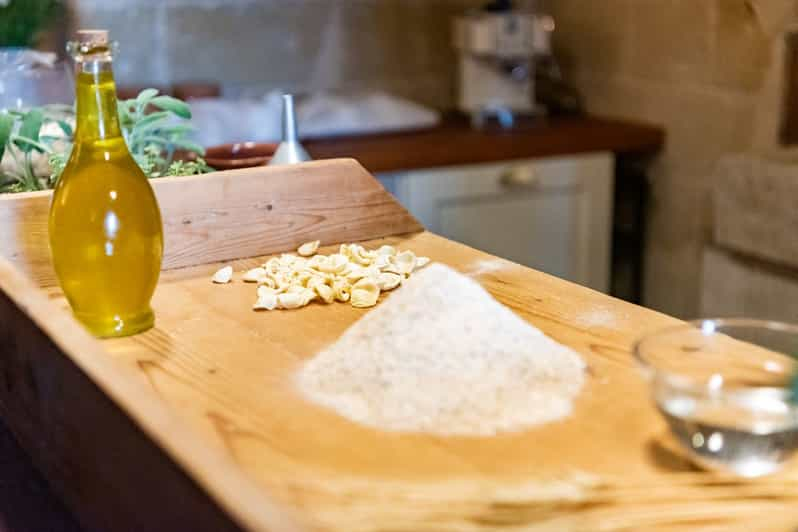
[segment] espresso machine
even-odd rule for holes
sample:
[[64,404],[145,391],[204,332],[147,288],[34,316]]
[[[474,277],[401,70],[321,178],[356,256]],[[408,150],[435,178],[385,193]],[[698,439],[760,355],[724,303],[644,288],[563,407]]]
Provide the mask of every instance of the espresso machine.
[[470,12],[455,19],[453,36],[459,64],[459,87],[458,106],[461,111],[471,116],[472,122],[476,127],[481,127],[489,120],[495,119],[505,128],[512,127],[518,117],[544,114],[546,109],[535,103],[535,72],[536,62],[551,57],[550,36],[554,29],[554,20],[549,16],[538,14],[530,10],[515,9],[512,0],[496,0],[479,10]]

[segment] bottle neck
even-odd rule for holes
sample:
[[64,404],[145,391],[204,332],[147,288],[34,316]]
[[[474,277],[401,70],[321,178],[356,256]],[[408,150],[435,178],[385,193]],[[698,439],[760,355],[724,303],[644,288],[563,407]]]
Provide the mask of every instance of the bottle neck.
[[109,56],[104,58],[86,58],[76,63],[76,86],[77,116],[75,136],[75,142],[100,140],[121,137],[121,132],[118,116],[116,91],[111,62]]

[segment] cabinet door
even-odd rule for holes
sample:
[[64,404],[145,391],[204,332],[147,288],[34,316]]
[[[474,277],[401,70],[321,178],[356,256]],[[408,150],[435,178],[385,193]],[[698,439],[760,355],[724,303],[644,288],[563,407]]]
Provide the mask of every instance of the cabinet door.
[[609,275],[613,160],[610,154],[603,153],[558,158],[530,160],[416,171],[390,176],[392,192],[429,230],[482,250],[603,291],[608,291]]
[[569,190],[535,193],[519,192],[514,194],[488,195],[476,198],[453,198],[439,202],[436,223],[440,234],[495,255],[568,279],[573,279],[577,275],[572,259],[573,253],[576,217],[568,210],[574,208]]

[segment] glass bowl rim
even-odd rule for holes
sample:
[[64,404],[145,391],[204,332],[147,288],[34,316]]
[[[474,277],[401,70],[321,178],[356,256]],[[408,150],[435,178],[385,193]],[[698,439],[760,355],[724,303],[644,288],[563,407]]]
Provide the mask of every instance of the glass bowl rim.
[[[663,369],[652,363],[642,352],[643,344],[654,338],[684,331],[692,331],[697,328],[701,329],[708,323],[713,324],[713,331],[721,332],[725,328],[729,329],[747,327],[793,334],[798,338],[798,324],[774,320],[750,318],[708,318],[704,319],[688,320],[678,324],[662,328],[646,334],[633,343],[633,356],[638,366],[648,378],[655,376],[665,377],[670,384],[700,393],[705,393],[711,390],[715,396],[718,392],[722,395],[727,389],[712,390],[712,386],[708,383],[699,383],[696,379],[684,374]],[[773,387],[757,385],[739,386],[736,390],[746,389],[753,390]]]

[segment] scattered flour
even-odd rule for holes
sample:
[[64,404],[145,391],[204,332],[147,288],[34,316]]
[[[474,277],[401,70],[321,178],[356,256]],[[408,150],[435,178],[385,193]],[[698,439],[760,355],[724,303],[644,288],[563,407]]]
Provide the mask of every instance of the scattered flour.
[[498,258],[491,259],[486,259],[480,260],[472,264],[466,274],[470,276],[478,276],[484,274],[498,272],[510,268],[517,267],[518,265],[504,259]]
[[297,375],[298,385],[309,399],[334,410],[350,420],[384,430],[460,435],[485,436],[504,431],[514,431],[563,418],[570,414],[572,401],[584,382],[584,362],[577,353],[553,341],[492,298],[479,284],[443,265],[433,264],[417,274],[379,306],[367,314],[345,332],[338,341],[305,364]]
[[616,325],[617,319],[615,312],[602,307],[598,307],[589,311],[579,314],[576,319],[577,324],[587,327],[612,327]]

